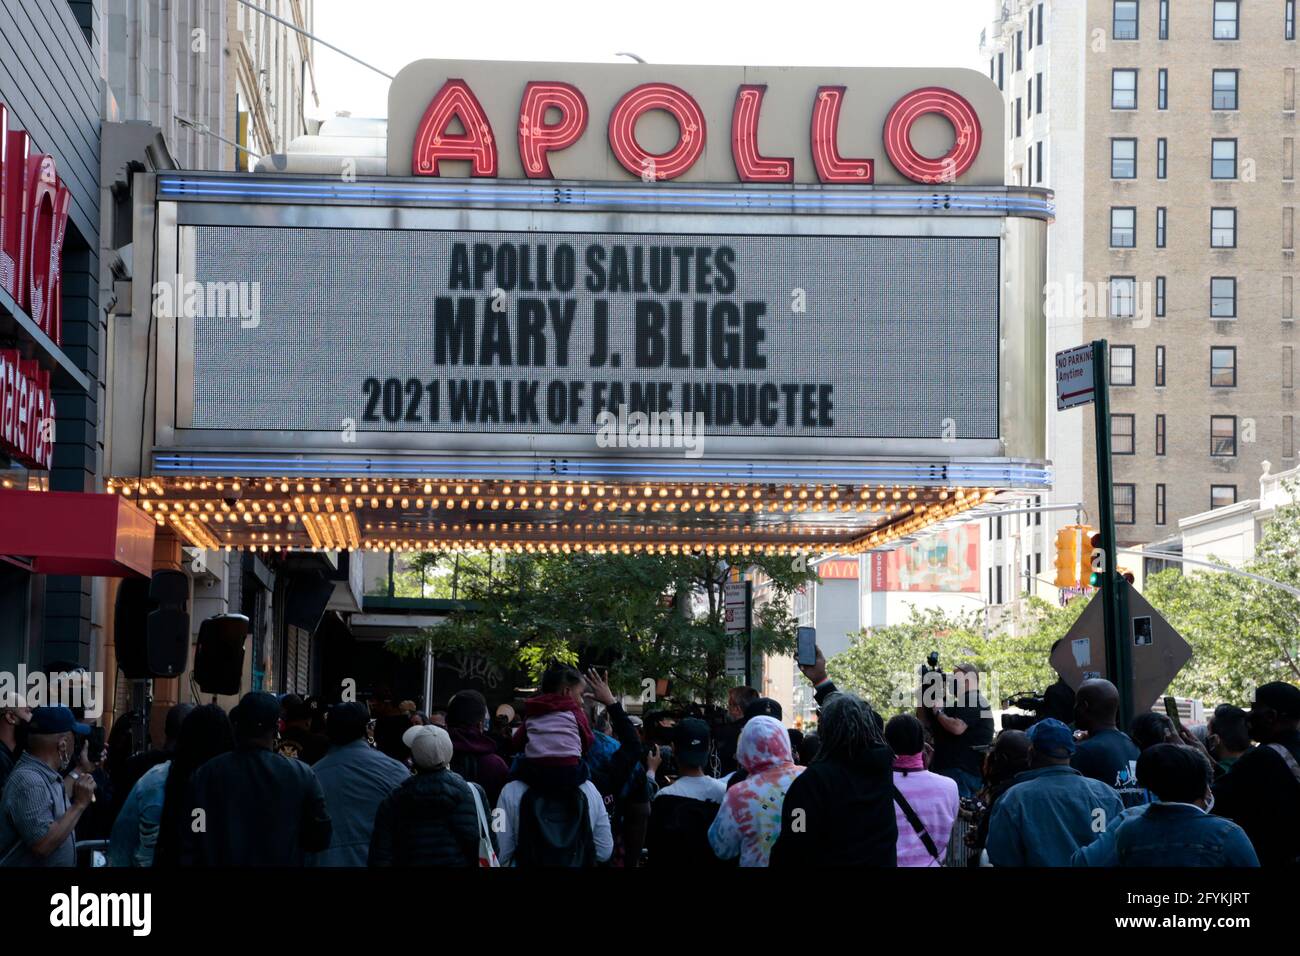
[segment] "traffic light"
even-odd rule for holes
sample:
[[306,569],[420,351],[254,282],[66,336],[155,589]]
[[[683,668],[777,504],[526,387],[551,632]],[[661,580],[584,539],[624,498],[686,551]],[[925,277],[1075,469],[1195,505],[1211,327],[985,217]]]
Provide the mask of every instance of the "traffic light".
[[1059,588],[1076,588],[1081,586],[1082,569],[1081,565],[1083,533],[1085,529],[1079,525],[1067,525],[1058,530],[1056,541],[1056,573],[1054,585]]
[[1131,570],[1123,567],[1119,567],[1118,570],[1119,575],[1129,584],[1132,585],[1135,583],[1135,575]]
[[1089,586],[1095,588],[1100,588],[1103,581],[1103,576],[1107,571],[1107,559],[1106,554],[1102,547],[1102,538],[1101,533],[1087,529],[1091,532],[1087,537],[1087,562],[1090,569]]

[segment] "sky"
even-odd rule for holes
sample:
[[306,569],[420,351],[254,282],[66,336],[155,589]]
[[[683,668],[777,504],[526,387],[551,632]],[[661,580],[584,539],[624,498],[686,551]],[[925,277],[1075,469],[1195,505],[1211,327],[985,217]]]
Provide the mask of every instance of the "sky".
[[[452,5],[441,0],[315,0],[315,35],[392,75],[414,59],[437,58],[601,62],[632,62],[616,54],[630,51],[651,63],[808,66],[823,65],[866,67],[931,66],[986,68],[978,49],[980,32],[993,20],[994,0],[858,0],[851,2],[824,0],[749,0],[698,0],[654,6],[642,0],[554,0],[542,3],[517,0],[476,0]],[[344,110],[358,117],[386,116],[388,80],[318,44],[315,65],[320,106],[307,114],[324,119]]]

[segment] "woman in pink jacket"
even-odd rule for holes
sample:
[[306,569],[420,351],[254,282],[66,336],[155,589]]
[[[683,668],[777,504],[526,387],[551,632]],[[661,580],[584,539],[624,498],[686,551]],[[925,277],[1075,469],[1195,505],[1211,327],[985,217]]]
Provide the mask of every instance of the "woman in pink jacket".
[[885,728],[885,738],[894,753],[893,772],[895,791],[895,813],[898,830],[897,863],[899,867],[936,867],[942,864],[959,810],[958,787],[953,779],[931,772],[925,767],[924,730],[919,720],[911,714],[903,714],[890,719]]

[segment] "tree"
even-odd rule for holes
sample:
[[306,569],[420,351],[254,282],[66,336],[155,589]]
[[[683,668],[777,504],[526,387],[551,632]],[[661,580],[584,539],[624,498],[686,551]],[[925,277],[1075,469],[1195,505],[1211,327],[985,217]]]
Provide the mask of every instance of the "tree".
[[[725,656],[731,642],[724,630],[722,589],[730,567],[721,559],[703,555],[581,554],[518,554],[461,556],[456,595],[476,608],[454,613],[444,624],[415,636],[390,638],[387,646],[401,655],[421,654],[425,651],[482,653],[504,667],[521,667],[535,679],[551,660],[608,667],[613,686],[627,692],[640,692],[650,682],[668,678],[675,698],[717,702],[726,689]],[[768,652],[793,652],[796,626],[787,609],[792,591],[816,576],[788,558],[745,559],[744,567],[762,573],[775,598],[758,608],[753,637],[754,658]],[[443,565],[454,557],[443,555],[425,558],[421,566]]]

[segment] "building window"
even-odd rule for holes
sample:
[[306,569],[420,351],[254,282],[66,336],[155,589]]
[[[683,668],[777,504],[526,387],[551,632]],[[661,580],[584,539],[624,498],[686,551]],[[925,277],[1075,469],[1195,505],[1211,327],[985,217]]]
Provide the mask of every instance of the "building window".
[[1163,319],[1166,315],[1166,277],[1162,276],[1157,276],[1155,282],[1155,316]]
[[1212,485],[1211,490],[1211,497],[1210,508],[1214,509],[1228,506],[1236,503],[1237,499],[1237,489],[1235,485]]
[[1287,40],[1296,40],[1296,0],[1286,0],[1284,14],[1284,38]]
[[1134,414],[1111,414],[1111,451],[1113,455],[1133,455],[1135,451],[1134,430]]
[[1213,38],[1217,40],[1239,40],[1239,25],[1240,5],[1239,0],[1215,0],[1213,8]]
[[1156,174],[1158,180],[1163,180],[1167,178],[1167,139],[1163,138],[1159,138],[1157,141]]
[[1033,94],[1034,80],[1031,76],[1027,81],[1026,105],[1027,115],[1031,117],[1034,115],[1034,98]]
[[1211,208],[1211,248],[1234,248],[1236,244],[1236,234],[1237,212],[1235,208]]
[[1165,456],[1166,452],[1166,415],[1157,413],[1155,423],[1155,456]]
[[1041,46],[1044,41],[1044,23],[1045,13],[1042,2],[1037,5],[1038,14],[1037,23],[1037,43]]
[[1282,360],[1283,366],[1282,379],[1282,387],[1285,389],[1294,389],[1294,350],[1292,346],[1287,345],[1282,347]]
[[1117,69],[1112,71],[1112,109],[1119,110],[1135,110],[1137,106],[1137,91],[1138,71],[1131,69]]
[[1237,297],[1236,278],[1230,277],[1211,277],[1211,318],[1235,319],[1237,315]]
[[1019,138],[1022,134],[1022,115],[1023,103],[1022,98],[1017,97],[1015,103],[1015,123],[1014,121],[1015,136]]
[[1112,276],[1110,280],[1110,314],[1112,318],[1133,318],[1135,314],[1135,291],[1136,281],[1135,277]]
[[1156,248],[1165,248],[1167,241],[1167,211],[1166,207],[1157,207],[1156,212]]
[[1159,0],[1159,19],[1158,40],[1169,40],[1169,0]]
[[1158,99],[1157,108],[1162,111],[1168,109],[1168,70],[1163,68],[1158,71]]
[[1294,416],[1285,414],[1282,418],[1283,436],[1283,458],[1295,458],[1294,430]]
[[1166,485],[1162,483],[1156,484],[1155,519],[1155,524],[1162,526],[1166,524]]
[[1036,152],[1035,159],[1035,182],[1040,185],[1044,180],[1043,165],[1044,167],[1043,157],[1045,149],[1045,143],[1040,143]]
[[1113,179],[1136,179],[1136,165],[1137,139],[1111,139],[1111,175]]
[[1115,0],[1113,8],[1113,39],[1118,40],[1137,40],[1139,35],[1139,13],[1137,0]]
[[1043,111],[1043,73],[1039,72],[1037,75],[1035,89],[1035,113],[1040,115]]
[[990,80],[996,82],[997,76],[996,78],[995,58],[990,56],[989,67],[989,76]]
[[1211,416],[1211,456],[1216,457],[1235,457],[1237,453],[1237,416]]
[[1117,525],[1132,525],[1136,523],[1135,516],[1135,484],[1112,484],[1114,519]]
[[1135,225],[1136,209],[1132,207],[1113,207],[1111,211],[1111,238],[1110,243],[1113,248],[1133,248],[1135,244]]
[[1236,387],[1236,347],[1211,347],[1211,358],[1210,381],[1211,387],[1224,388]]
[[1157,345],[1155,349],[1155,387],[1164,387],[1166,384],[1166,350],[1164,345]]
[[1215,139],[1212,143],[1212,178],[1220,180],[1231,180],[1237,178],[1237,139]]
[[1214,70],[1212,82],[1212,109],[1217,110],[1238,110],[1238,86],[1239,70]]
[[1033,49],[1035,40],[1034,39],[1035,10],[1031,8],[1028,13],[1027,43],[1028,49]]
[[1015,57],[1015,71],[1018,72],[1023,68],[1023,32],[1018,30],[1016,34]]
[[1135,346],[1114,346],[1109,351],[1110,367],[1109,383],[1113,386],[1131,386],[1135,384],[1134,372]]
[[997,83],[1000,90],[1005,90],[1004,78],[1005,56],[1004,52],[999,52],[997,58]]

